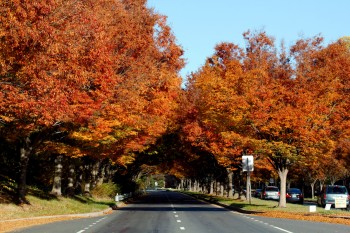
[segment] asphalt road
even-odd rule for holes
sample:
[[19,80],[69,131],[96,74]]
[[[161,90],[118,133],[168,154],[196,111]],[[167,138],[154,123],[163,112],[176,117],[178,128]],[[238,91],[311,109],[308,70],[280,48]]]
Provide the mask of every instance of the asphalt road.
[[189,196],[174,192],[160,191],[151,191],[146,195],[135,202],[119,209],[112,214],[100,217],[59,222],[34,227],[15,232],[32,233],[119,233],[224,233],[330,233],[350,233],[350,227],[343,225],[279,219],[267,218],[250,215],[241,214],[218,206],[198,201]]

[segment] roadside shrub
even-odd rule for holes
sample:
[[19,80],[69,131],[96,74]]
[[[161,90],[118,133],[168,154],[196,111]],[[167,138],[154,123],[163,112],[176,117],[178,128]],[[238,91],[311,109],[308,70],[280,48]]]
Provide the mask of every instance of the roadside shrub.
[[113,183],[111,182],[107,182],[109,183],[104,183],[95,187],[92,191],[91,193],[94,198],[102,199],[109,198],[113,199],[117,193],[121,194],[121,189],[118,184]]

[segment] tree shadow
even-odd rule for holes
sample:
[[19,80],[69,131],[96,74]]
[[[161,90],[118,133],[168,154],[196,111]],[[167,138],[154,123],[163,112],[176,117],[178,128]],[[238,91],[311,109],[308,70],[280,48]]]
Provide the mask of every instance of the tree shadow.
[[31,195],[35,197],[39,198],[43,200],[58,200],[58,198],[57,196],[46,191],[41,190],[34,187],[28,187],[28,190],[27,195]]
[[78,201],[84,204],[99,204],[108,205],[109,207],[113,207],[117,204],[115,202],[111,201],[104,201],[94,200],[93,198],[85,196],[77,195],[73,195],[75,196],[70,196],[71,199]]

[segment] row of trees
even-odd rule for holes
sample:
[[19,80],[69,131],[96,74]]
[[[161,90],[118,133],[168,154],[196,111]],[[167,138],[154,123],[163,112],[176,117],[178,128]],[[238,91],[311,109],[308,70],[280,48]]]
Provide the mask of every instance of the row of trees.
[[123,176],[135,182],[145,180],[142,176],[158,173],[174,174],[181,188],[201,189],[215,194],[214,189],[231,196],[234,184],[236,191],[242,184],[241,159],[242,154],[253,154],[256,160],[255,181],[261,182],[277,173],[281,184],[280,206],[285,207],[285,192],[288,171],[293,170],[293,174],[302,174],[305,182],[313,184],[347,176],[350,148],[349,100],[350,84],[350,60],[349,41],[345,38],[323,47],[321,37],[300,40],[288,49],[283,43],[277,48],[273,39],[264,32],[243,33],[246,44],[243,48],[231,43],[218,43],[214,53],[199,70],[190,76],[185,90],[181,89],[181,80],[177,74],[183,66],[182,49],[178,46],[164,17],[147,8],[145,0],[96,1],[64,0],[35,1],[1,1],[0,29],[0,135],[2,175],[15,180],[18,187],[19,203],[26,203],[26,184],[50,186],[50,191],[56,195],[87,192],[97,185]]
[[325,167],[336,177],[339,173],[339,168],[348,166],[349,162],[350,134],[350,54],[349,45],[344,38],[325,47],[322,44],[323,39],[319,37],[298,40],[294,45],[287,49],[283,43],[280,47],[276,47],[274,40],[263,32],[250,33],[249,31],[243,34],[247,46],[242,48],[232,43],[221,43],[216,46],[214,55],[208,59],[204,66],[190,77],[187,91],[189,103],[184,128],[185,140],[200,148],[213,154],[221,165],[234,170],[240,162],[242,154],[254,154],[257,158],[264,157],[265,161],[270,163],[278,174],[281,185],[281,197],[279,207],[286,207],[286,192],[287,174],[292,167],[301,174],[307,174],[315,180],[326,176]]
[[[178,97],[181,93],[181,80],[177,73],[183,66],[182,49],[175,43],[175,39],[166,23],[166,18],[147,8],[145,0],[104,0],[94,1],[66,0],[14,1],[1,1],[0,26],[0,130],[1,140],[9,149],[1,150],[4,166],[14,157],[17,162],[13,170],[19,170],[17,182],[20,204],[25,202],[28,161],[34,155],[49,154],[56,159],[56,155],[76,158],[88,156],[100,161],[106,158],[114,164],[125,165],[133,161],[135,153],[145,149],[164,133],[171,129],[178,106]],[[40,167],[41,172],[45,172],[45,168]],[[59,169],[60,159],[56,160]]]

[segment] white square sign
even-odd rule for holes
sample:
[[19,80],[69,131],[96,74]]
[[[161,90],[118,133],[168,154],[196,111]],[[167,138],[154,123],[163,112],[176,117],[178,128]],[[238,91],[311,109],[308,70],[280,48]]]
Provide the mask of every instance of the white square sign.
[[242,156],[242,165],[243,171],[253,171],[254,169],[254,159],[252,155],[246,155]]

